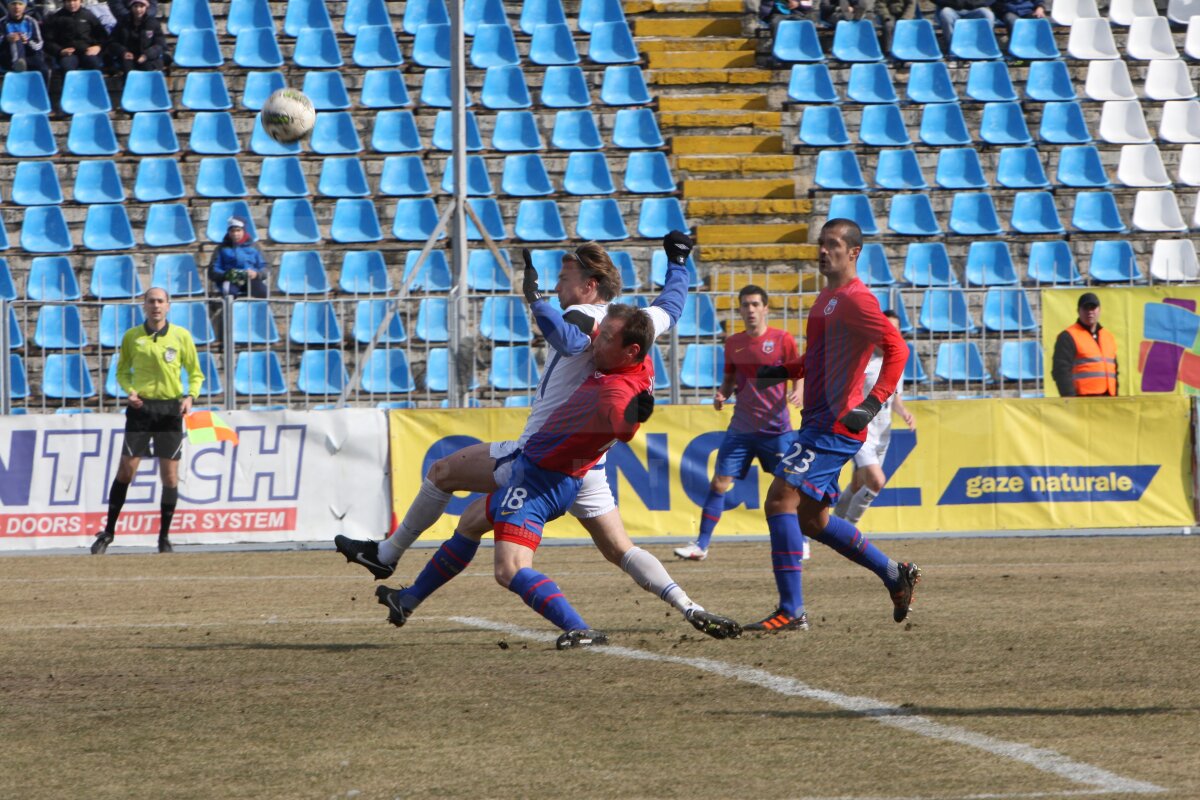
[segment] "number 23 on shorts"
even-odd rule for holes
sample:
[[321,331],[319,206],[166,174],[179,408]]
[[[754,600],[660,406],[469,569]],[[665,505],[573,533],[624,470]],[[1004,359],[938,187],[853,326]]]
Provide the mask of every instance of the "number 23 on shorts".
[[804,448],[799,442],[793,442],[787,454],[781,460],[787,473],[797,475],[806,473],[816,457],[816,453],[812,449]]

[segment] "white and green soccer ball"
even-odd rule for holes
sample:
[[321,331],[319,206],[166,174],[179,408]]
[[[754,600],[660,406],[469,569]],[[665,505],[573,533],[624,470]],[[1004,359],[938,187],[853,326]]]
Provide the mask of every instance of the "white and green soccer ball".
[[316,112],[310,99],[302,91],[291,88],[283,88],[274,92],[268,97],[261,110],[263,128],[270,137],[278,142],[287,144],[299,141],[308,135],[313,129],[316,119]]

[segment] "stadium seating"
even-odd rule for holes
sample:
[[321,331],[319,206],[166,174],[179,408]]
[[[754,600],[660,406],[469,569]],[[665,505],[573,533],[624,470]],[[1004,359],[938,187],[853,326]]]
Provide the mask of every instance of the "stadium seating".
[[109,303],[102,306],[99,322],[99,330],[98,343],[103,348],[115,349],[119,347],[126,331],[133,327],[143,324],[145,318],[141,306]]
[[[359,300],[355,305],[355,314],[352,331],[353,338],[356,342],[369,343],[376,334],[392,301],[381,299]],[[407,341],[407,335],[402,314],[398,312],[390,315],[387,325],[380,334],[378,344],[400,344]]]
[[245,396],[269,396],[286,394],[287,387],[278,355],[273,351],[259,351],[239,351],[235,364],[234,388],[237,394]]
[[692,388],[711,388],[719,386],[722,380],[724,364],[723,346],[710,344],[692,344],[687,347],[679,374],[681,386]]
[[[184,198],[186,191],[176,158],[142,158],[138,163],[133,192],[138,202],[155,203]],[[111,161],[86,161],[80,163],[77,173],[75,196],[76,202],[97,203],[120,203],[125,199],[115,163]],[[241,174],[236,160],[231,159],[202,159],[197,174],[195,191],[204,196],[241,196],[245,194],[245,184],[240,182]],[[230,161],[239,183],[233,182],[227,172],[214,162]],[[217,177],[222,179],[218,189]]]
[[398,349],[384,349],[380,348],[373,351],[361,374],[361,384],[364,391],[375,394],[409,393],[415,390],[416,386],[405,350]]
[[338,286],[341,291],[352,294],[369,294],[390,292],[392,287],[389,275],[382,254],[378,251],[347,250],[344,256],[339,275]]
[[56,169],[52,162],[24,161],[17,164],[12,183],[12,201],[19,205],[44,205],[61,204],[64,200]]
[[362,161],[358,157],[350,156],[342,158],[328,158],[323,161],[317,187],[318,194],[328,197],[362,198],[371,194],[370,188]]
[[966,284],[974,286],[1005,286],[1016,285],[1019,281],[1008,245],[1004,242],[972,242],[969,249],[965,270]]
[[77,300],[81,298],[80,285],[70,259],[63,257],[38,257],[31,260],[26,281],[26,298],[39,302]]
[[935,375],[940,380],[951,382],[972,382],[989,383],[993,380],[984,366],[982,356],[975,340],[964,342],[944,342],[939,344],[936,358]]

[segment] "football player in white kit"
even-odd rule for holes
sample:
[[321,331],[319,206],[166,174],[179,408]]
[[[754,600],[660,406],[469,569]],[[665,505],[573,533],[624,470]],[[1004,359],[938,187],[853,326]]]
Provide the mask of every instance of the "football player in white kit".
[[[393,575],[396,563],[413,542],[442,516],[454,491],[494,492],[508,483],[512,464],[526,439],[540,428],[596,368],[590,345],[609,304],[621,290],[620,274],[601,245],[591,241],[565,255],[555,291],[563,309],[561,313],[538,291],[536,272],[526,249],[523,292],[540,330],[553,350],[535,394],[530,414],[521,436],[515,441],[475,444],[442,458],[430,468],[417,495],[396,531],[382,542],[356,540],[338,535],[334,546],[350,561],[362,565],[380,581]],[[708,612],[688,597],[656,557],[632,543],[626,532],[601,460],[588,474],[569,513],[577,518],[607,559],[627,573],[640,586],[676,608],[697,629],[715,638],[737,637],[741,628],[732,620]],[[669,264],[662,291],[646,310],[654,322],[656,338],[670,329],[681,316],[689,282],[686,263],[695,244],[686,234],[673,230],[662,239]],[[641,421],[650,415],[654,397],[646,392],[641,398]]]

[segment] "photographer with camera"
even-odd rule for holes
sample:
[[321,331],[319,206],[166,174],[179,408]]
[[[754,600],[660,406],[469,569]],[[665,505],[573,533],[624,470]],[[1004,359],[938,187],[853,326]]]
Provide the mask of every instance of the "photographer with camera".
[[235,298],[245,296],[264,298],[268,297],[267,275],[267,265],[264,257],[251,238],[244,219],[234,216],[229,221],[226,235],[220,246],[214,253],[208,272],[220,295]]

